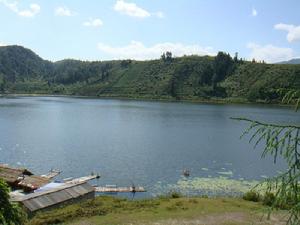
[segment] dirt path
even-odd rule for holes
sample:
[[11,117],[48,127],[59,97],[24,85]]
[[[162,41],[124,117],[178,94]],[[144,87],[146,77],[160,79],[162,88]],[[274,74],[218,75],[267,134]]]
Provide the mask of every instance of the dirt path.
[[[230,225],[246,224],[269,225],[284,225],[286,224],[284,220],[277,216],[271,216],[270,220],[267,220],[266,216],[265,216],[261,218],[257,217],[251,218],[248,214],[237,212],[231,212],[233,213],[228,213],[220,214],[205,216],[195,219],[190,219],[192,220],[186,219],[181,220],[175,219],[171,219],[159,221],[150,224],[153,225],[219,225],[223,224]],[[144,224],[147,225],[151,225],[149,224]]]
[[[285,225],[286,223],[284,219],[283,220],[283,215],[279,216],[278,215],[274,216],[271,215],[270,219],[268,220],[266,215],[257,216],[252,216],[246,213],[238,212],[231,212],[229,213],[217,214],[213,214],[192,219],[171,219],[161,220],[153,222],[149,222],[145,223],[136,221],[132,223],[123,223],[126,225]],[[72,223],[72,225],[94,225],[94,223],[90,223],[85,221],[80,221],[82,222]]]

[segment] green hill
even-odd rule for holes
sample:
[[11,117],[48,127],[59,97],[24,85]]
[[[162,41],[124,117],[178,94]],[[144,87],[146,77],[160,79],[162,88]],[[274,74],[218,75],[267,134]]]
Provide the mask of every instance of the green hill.
[[94,61],[94,62],[74,60],[69,59],[56,62],[51,62],[44,60],[30,50],[19,46],[0,47],[0,92],[4,94],[16,93],[29,94],[62,94],[92,96],[158,99],[202,100],[216,99],[260,101],[270,102],[279,99],[276,90],[279,88],[300,90],[300,65],[290,65],[268,64],[244,61],[233,57],[220,51],[216,57],[204,56],[188,56],[173,58],[170,52],[163,54],[161,59],[146,61],[123,60],[107,61]]

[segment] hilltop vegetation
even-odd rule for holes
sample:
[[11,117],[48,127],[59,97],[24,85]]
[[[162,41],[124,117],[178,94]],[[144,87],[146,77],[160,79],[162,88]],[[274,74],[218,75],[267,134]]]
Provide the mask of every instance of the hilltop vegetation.
[[17,93],[26,94],[59,94],[110,97],[120,97],[156,99],[199,100],[220,99],[250,101],[261,101],[268,102],[277,101],[279,97],[275,91],[279,88],[300,90],[300,65],[289,65],[269,64],[245,61],[238,59],[237,55],[233,58],[228,54],[221,52],[215,57],[205,56],[188,56],[173,58],[171,52],[164,53],[160,59],[147,61],[121,60],[89,62],[69,59],[56,62],[52,62],[44,60],[30,50],[19,46],[0,47],[0,94],[13,94]]

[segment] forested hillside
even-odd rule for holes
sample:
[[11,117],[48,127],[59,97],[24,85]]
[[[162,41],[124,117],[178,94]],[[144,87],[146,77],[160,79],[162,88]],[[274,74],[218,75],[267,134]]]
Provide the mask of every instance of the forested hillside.
[[300,89],[300,65],[289,65],[269,64],[245,61],[238,59],[237,55],[233,58],[228,54],[221,52],[215,57],[205,56],[188,56],[173,58],[171,52],[167,52],[162,55],[161,59],[146,61],[123,60],[111,61],[97,61],[93,62],[74,60],[64,60],[52,63],[41,58],[30,50],[19,46],[0,47],[0,93],[5,94],[16,93],[29,94],[62,94],[94,96],[163,99],[194,100],[225,99],[235,101],[262,101],[269,102],[278,100],[277,89],[282,88],[287,90],[294,89]]

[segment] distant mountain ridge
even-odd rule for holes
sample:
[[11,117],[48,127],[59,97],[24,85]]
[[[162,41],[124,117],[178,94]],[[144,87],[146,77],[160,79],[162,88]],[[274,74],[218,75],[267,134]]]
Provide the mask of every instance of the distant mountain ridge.
[[187,56],[174,58],[170,52],[164,53],[160,59],[147,61],[123,60],[99,61],[84,61],[68,59],[56,62],[51,62],[43,59],[29,49],[19,46],[1,46],[0,51],[0,93],[5,94],[13,93],[32,94],[57,94],[111,97],[116,97],[178,100],[208,100],[213,98],[224,99],[244,99],[248,101],[259,101],[270,102],[280,100],[276,89],[281,88],[288,90],[300,90],[300,65],[268,64],[244,61],[220,51],[216,57],[206,56]]
[[300,58],[294,58],[296,59],[292,59],[287,61],[278,62],[277,64],[300,64]]

